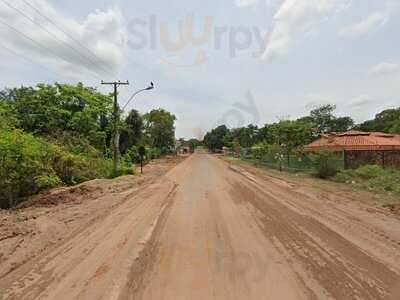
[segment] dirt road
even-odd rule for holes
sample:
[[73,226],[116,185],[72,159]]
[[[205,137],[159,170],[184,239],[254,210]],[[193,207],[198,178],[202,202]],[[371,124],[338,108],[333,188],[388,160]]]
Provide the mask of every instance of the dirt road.
[[158,180],[130,196],[129,200],[118,206],[108,214],[0,279],[0,299],[241,299],[400,299],[400,220],[384,211],[365,204],[355,202],[305,186],[266,176],[262,177],[238,167],[233,167],[215,157],[205,154],[194,154]]

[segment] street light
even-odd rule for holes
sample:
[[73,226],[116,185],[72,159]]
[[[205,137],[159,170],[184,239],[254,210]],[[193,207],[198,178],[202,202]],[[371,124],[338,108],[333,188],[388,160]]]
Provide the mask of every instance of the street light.
[[[137,91],[133,93],[127,102],[123,107],[121,111],[123,113],[125,109],[132,99],[138,94],[144,91],[146,91],[154,89],[154,83],[152,82],[149,83],[151,84],[147,87]],[[143,153],[141,153],[141,173],[143,173]],[[119,141],[118,144],[118,150],[117,154],[119,155],[120,154],[119,149]],[[118,141],[119,139],[119,132],[117,129]]]
[[138,94],[144,91],[146,91],[154,89],[154,83],[152,82],[149,83],[151,84],[147,87],[143,89],[137,91],[133,93],[125,105],[123,106],[122,111],[124,111],[127,106],[134,97]]

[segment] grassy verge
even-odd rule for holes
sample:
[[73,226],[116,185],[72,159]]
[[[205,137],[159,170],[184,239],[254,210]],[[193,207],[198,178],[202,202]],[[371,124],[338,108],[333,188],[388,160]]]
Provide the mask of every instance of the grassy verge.
[[334,193],[343,197],[363,202],[372,202],[378,205],[394,210],[399,209],[400,203],[400,171],[385,170],[375,166],[370,166],[355,170],[348,170],[338,173],[338,175],[328,180],[324,179],[320,179],[313,176],[312,172],[299,172],[295,173],[276,170],[259,163],[257,160],[236,158],[225,156],[222,159],[232,164],[247,168],[251,168],[253,172],[257,172],[261,175],[272,176],[296,183],[303,184],[316,188],[329,193]]

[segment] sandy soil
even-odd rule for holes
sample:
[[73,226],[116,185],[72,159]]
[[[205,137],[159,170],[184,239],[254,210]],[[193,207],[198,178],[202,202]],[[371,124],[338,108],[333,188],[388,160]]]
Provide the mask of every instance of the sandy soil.
[[171,169],[184,158],[175,158],[161,159],[152,161],[144,167],[144,176],[125,176],[110,180],[93,180],[73,187],[57,188],[33,197],[20,205],[19,209],[12,211],[0,210],[0,278],[11,272],[30,259],[43,252],[47,248],[58,243],[64,239],[101,219],[117,206],[129,199],[131,194],[151,183]]
[[341,194],[257,173],[251,169],[231,165],[209,154],[195,154],[164,175],[139,188],[101,196],[110,199],[122,197],[121,203],[111,209],[106,209],[90,222],[72,232],[14,270],[0,274],[0,299],[255,299],[400,299],[400,220],[396,215],[365,202],[352,201]]

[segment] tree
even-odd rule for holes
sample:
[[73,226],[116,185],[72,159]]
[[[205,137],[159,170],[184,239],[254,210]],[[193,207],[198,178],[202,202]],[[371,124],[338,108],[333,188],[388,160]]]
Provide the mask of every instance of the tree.
[[0,102],[7,104],[10,111],[18,121],[18,127],[34,134],[48,137],[57,138],[61,135],[66,136],[66,135],[83,137],[90,141],[99,148],[103,149],[105,142],[106,135],[104,129],[104,120],[110,116],[112,100],[110,96],[101,94],[91,87],[84,87],[81,82],[76,85],[60,84],[57,83],[53,85],[39,84],[35,87],[23,87],[11,89],[6,89],[0,92]]
[[400,134],[400,117],[399,119],[393,122],[392,125],[389,130],[389,133]]
[[271,130],[271,125],[267,124],[266,124],[258,130],[257,133],[255,140],[256,138],[256,143],[261,143],[263,142],[268,143],[272,143],[273,139],[272,133]]
[[188,144],[191,153],[193,153],[196,148],[201,145],[201,142],[198,140],[194,138],[187,140],[187,146]]
[[299,121],[295,121],[285,120],[278,123],[271,125],[271,133],[273,137],[273,144],[279,145],[286,150],[287,153],[291,153],[293,149],[298,148],[307,144],[312,141],[314,134],[314,129],[312,124]]
[[143,118],[137,110],[132,109],[122,123],[121,133],[120,140],[120,150],[123,155],[131,146],[138,145],[142,137],[143,126],[144,126],[143,122]]
[[11,108],[9,104],[3,101],[3,103],[0,99],[0,128],[12,128],[17,126],[18,124],[18,120],[11,110]]
[[233,142],[237,142],[240,146],[244,148],[248,148],[252,146],[256,143],[258,131],[258,127],[254,125],[251,124],[246,127],[242,127],[233,129],[229,132],[231,133],[227,135],[227,138],[231,145]]
[[145,133],[148,140],[151,146],[160,149],[162,153],[166,153],[170,151],[174,148],[175,142],[175,129],[174,124],[176,117],[172,114],[163,109],[155,109],[148,113],[143,116],[144,122]]
[[354,122],[352,118],[350,117],[334,117],[331,121],[330,128],[330,132],[344,132],[349,130],[354,127]]
[[221,125],[207,133],[204,138],[204,142],[205,144],[211,151],[222,150],[223,147],[226,146],[226,138],[224,142],[225,135],[229,134],[229,130],[226,125]]
[[349,117],[337,117],[333,115],[333,113],[337,106],[328,104],[315,109],[310,112],[310,116],[299,119],[301,121],[309,122],[310,120],[316,128],[316,134],[322,134],[330,132],[342,132],[347,131],[353,127],[354,127],[354,121]]
[[311,119],[314,124],[315,124],[317,131],[318,134],[326,133],[331,131],[331,126],[333,117],[333,112],[336,108],[336,106],[328,104],[329,105],[324,105],[311,111],[310,114]]
[[358,128],[365,131],[377,131],[391,133],[400,133],[399,127],[400,119],[400,107],[395,109],[388,109],[381,112],[377,114],[373,120],[370,120],[360,124]]

